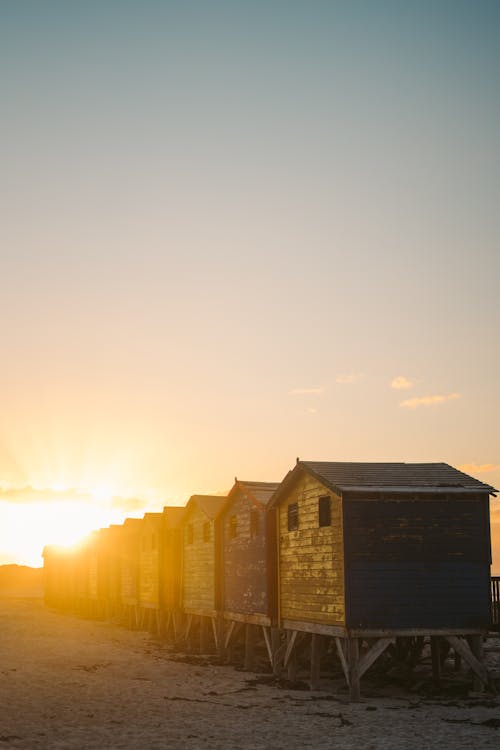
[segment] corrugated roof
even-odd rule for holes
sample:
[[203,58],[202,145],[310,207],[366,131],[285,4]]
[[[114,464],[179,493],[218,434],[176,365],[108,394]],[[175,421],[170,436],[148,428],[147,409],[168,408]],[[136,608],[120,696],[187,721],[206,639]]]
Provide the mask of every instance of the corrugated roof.
[[226,500],[226,496],[192,495],[189,500],[186,508],[193,504],[197,504],[208,517],[213,519],[217,516]]
[[466,490],[484,491],[490,493],[497,492],[494,488],[464,473],[445,463],[374,463],[342,462],[322,462],[300,461],[295,469],[302,468],[317,476],[331,487],[340,490],[362,491],[390,489],[394,491],[425,490],[441,491]]

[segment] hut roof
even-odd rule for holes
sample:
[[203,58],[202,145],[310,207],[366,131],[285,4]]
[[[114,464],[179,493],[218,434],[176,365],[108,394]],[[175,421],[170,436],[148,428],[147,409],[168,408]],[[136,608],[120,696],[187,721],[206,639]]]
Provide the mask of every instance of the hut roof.
[[487,492],[494,495],[496,489],[464,473],[445,463],[393,463],[325,462],[298,461],[296,466],[286,477],[273,497],[272,505],[278,502],[283,490],[289,486],[300,472],[306,471],[334,491],[340,493],[345,491],[370,492],[374,491],[451,493],[452,492]]
[[186,510],[196,503],[209,518],[214,519],[219,513],[227,498],[224,496],[194,495],[190,497],[190,498],[186,506]]
[[238,490],[242,490],[248,494],[254,502],[264,507],[268,504],[273,495],[279,486],[279,483],[269,482],[264,482],[241,480],[235,479],[235,483],[229,493],[227,499],[227,505],[229,505],[232,499]]

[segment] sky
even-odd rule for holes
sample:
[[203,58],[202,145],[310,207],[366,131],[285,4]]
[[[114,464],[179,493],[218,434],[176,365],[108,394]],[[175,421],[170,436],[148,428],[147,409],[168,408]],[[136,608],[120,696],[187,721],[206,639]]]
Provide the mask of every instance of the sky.
[[[262,0],[222,2],[1,0],[0,5],[0,245],[2,281],[0,300],[0,561],[40,565],[43,544],[68,541],[97,527],[170,504],[184,504],[193,492],[228,492],[235,478],[280,481],[296,460],[447,462],[500,489],[499,303],[500,253],[500,3],[481,0],[383,1]],[[500,574],[500,500],[492,500],[494,563]]]

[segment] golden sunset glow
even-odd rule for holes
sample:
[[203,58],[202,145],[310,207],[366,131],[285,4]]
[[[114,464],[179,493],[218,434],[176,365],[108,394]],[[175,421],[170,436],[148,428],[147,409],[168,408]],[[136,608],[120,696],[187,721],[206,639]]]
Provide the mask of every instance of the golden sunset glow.
[[280,482],[297,457],[310,460],[440,462],[471,467],[471,475],[500,487],[499,303],[500,105],[498,71],[498,3],[465,3],[457,13],[452,3],[422,4],[336,3],[241,3],[187,3],[109,3],[66,3],[64,13],[40,3],[0,3],[0,82],[2,89],[0,200],[1,272],[0,562],[40,563],[43,544],[72,542],[94,528],[185,502],[194,493],[219,494],[231,488],[234,476]]

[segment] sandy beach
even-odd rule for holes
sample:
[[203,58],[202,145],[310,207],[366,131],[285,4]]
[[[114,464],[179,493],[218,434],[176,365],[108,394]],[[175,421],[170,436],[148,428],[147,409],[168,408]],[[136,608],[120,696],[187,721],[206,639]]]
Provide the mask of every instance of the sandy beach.
[[393,687],[378,690],[366,680],[362,702],[350,705],[340,683],[325,683],[325,689],[315,692],[287,689],[271,683],[272,677],[235,670],[233,666],[220,666],[207,659],[182,660],[182,655],[170,653],[168,646],[146,633],[134,632],[107,623],[85,620],[47,610],[40,599],[7,597],[0,599],[1,654],[0,663],[0,748],[62,749],[102,748],[132,750],[136,748],[329,748],[399,749],[404,748],[497,748],[500,740],[500,700],[489,696],[451,696],[425,697]]

